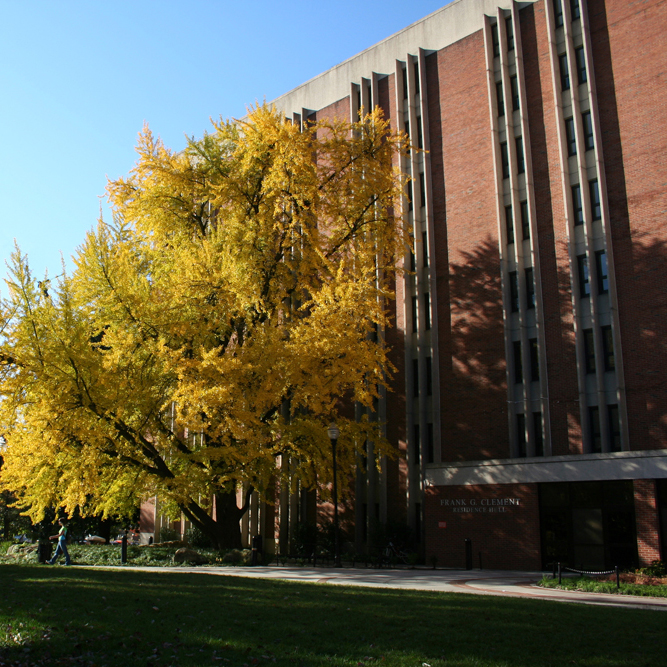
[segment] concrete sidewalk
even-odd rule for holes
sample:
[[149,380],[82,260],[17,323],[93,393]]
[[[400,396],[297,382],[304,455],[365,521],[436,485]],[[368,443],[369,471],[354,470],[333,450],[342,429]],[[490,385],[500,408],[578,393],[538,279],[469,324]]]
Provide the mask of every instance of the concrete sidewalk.
[[544,573],[538,572],[479,570],[386,569],[260,566],[256,567],[220,567],[210,566],[188,567],[145,567],[128,565],[121,568],[158,573],[183,572],[200,574],[265,579],[371,587],[493,595],[644,609],[667,610],[667,598],[654,598],[548,589],[535,586]]

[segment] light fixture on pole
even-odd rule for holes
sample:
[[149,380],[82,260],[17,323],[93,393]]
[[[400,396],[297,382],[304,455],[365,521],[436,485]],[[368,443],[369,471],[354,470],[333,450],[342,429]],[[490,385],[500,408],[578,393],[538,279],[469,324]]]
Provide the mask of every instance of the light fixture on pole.
[[338,506],[337,483],[336,443],[340,433],[335,422],[331,422],[327,432],[329,438],[331,442],[332,450],[333,480],[333,488],[332,490],[334,510],[334,559],[335,567],[341,567],[340,553],[339,536]]

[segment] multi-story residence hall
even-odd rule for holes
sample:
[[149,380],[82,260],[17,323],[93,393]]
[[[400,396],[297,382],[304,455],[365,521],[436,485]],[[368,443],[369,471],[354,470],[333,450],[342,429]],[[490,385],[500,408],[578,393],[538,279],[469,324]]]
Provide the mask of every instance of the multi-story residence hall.
[[[410,200],[405,202],[416,249],[404,258],[410,272],[397,283],[395,329],[386,332],[399,373],[372,417],[386,424],[386,435],[403,456],[356,478],[355,501],[343,514],[358,552],[372,540],[374,525],[407,522],[428,565],[463,566],[472,551],[475,567],[537,569],[557,560],[590,569],[643,564],[667,555],[667,63],[667,6],[662,0],[458,0],[273,101],[296,124],[335,116],[357,120],[359,108],[381,107],[395,128],[407,131],[416,149],[401,167],[412,176]],[[260,533],[284,553],[296,522],[315,519],[313,494],[282,493],[276,506],[253,506],[243,525],[246,536]]]
[[357,475],[354,521],[357,546],[366,542],[372,521],[406,521],[421,539],[427,564],[464,566],[468,539],[477,567],[537,568],[556,560],[590,568],[647,563],[667,555],[667,108],[665,97],[667,62],[667,6],[659,0],[542,0],[516,3],[493,0],[458,0],[274,101],[296,123],[336,116],[356,119],[360,107],[380,106],[395,128],[407,131],[417,150],[402,165],[413,178],[408,212],[416,248],[404,261],[414,271],[397,285],[396,328],[386,334],[399,369],[395,387],[378,406],[377,418],[386,424],[387,436],[406,456],[368,477]]

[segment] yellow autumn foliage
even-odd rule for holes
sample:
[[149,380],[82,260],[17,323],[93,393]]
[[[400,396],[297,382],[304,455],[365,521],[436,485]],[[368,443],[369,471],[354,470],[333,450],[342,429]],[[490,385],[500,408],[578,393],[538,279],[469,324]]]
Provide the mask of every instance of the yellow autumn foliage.
[[0,432],[7,438],[0,484],[15,493],[22,508],[36,521],[49,506],[105,514],[129,512],[143,499],[155,493],[173,503],[206,531],[206,499],[247,484],[263,491],[278,472],[276,461],[289,459],[292,477],[309,486],[330,480],[332,459],[325,425],[334,417],[341,428],[339,464],[350,469],[368,437],[378,442],[378,454],[387,450],[373,424],[345,420],[339,411],[344,402],[370,405],[392,373],[380,332],[388,325],[388,307],[397,265],[408,240],[396,204],[405,184],[395,166],[402,143],[377,111],[355,123],[318,123],[301,131],[269,107],[253,109],[243,122],[220,122],[180,154],[169,150],[145,128],[139,138],[137,164],[128,176],[107,186],[114,221],[98,223],[77,252],[75,272],[50,283],[36,281],[19,250],[13,255],[9,295],[1,305],[0,388]]

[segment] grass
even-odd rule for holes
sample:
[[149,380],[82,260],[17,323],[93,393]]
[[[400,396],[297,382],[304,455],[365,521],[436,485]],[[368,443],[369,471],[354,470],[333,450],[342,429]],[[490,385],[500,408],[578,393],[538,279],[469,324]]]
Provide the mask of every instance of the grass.
[[667,597],[667,586],[663,585],[646,585],[621,582],[618,589],[615,581],[608,581],[590,578],[585,576],[575,577],[563,577],[561,583],[549,576],[542,579],[539,583],[541,587],[601,593],[606,593],[626,595],[656,597]]
[[458,594],[360,588],[249,579],[200,574],[17,565],[0,566],[0,667],[50,665],[185,667],[219,665],[232,666],[275,665],[289,667],[341,666],[458,667],[537,667],[575,664],[590,667],[617,667],[667,664],[664,649],[664,614],[654,611],[595,607],[537,600]]

